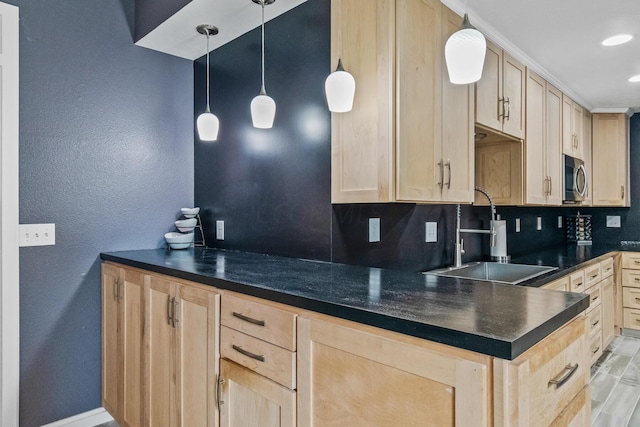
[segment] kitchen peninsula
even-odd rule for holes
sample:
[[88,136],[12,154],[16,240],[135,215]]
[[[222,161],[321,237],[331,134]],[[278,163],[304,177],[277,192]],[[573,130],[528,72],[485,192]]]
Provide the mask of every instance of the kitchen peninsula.
[[[161,249],[103,253],[103,334],[106,347],[118,342],[115,316],[125,316],[120,328],[128,347],[120,362],[143,365],[141,378],[129,378],[135,386],[103,383],[103,404],[121,424],[128,414],[150,426],[166,409],[168,418],[201,412],[203,419],[215,420],[218,406],[221,425],[233,425],[233,417],[245,417],[243,399],[255,403],[262,399],[278,405],[279,425],[324,425],[392,420],[403,425],[433,417],[437,425],[520,425],[544,414],[544,423],[589,418],[588,391],[589,364],[587,347],[588,325],[582,312],[589,306],[589,295],[439,277],[430,275],[223,250],[195,248],[180,252]],[[142,410],[127,411],[124,391],[139,390]],[[158,389],[191,397],[191,401],[183,399],[174,412],[171,401],[158,399]],[[128,371],[113,360],[105,360],[103,379],[118,378],[117,371]],[[540,278],[539,285],[567,274],[566,269]],[[166,345],[158,351],[158,342],[175,345],[175,355],[168,358]],[[238,397],[238,384],[252,393]],[[119,300],[124,302],[124,314],[117,315]],[[163,340],[162,328],[172,332]]]

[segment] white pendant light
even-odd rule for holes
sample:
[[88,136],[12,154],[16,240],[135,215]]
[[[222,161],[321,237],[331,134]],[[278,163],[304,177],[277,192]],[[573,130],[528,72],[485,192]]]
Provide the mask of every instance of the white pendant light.
[[210,108],[210,77],[209,54],[209,36],[218,34],[218,28],[214,26],[206,24],[196,26],[197,32],[206,36],[207,40],[207,46],[206,55],[207,59],[206,66],[206,110],[198,118],[196,123],[199,137],[201,141],[216,141],[218,136],[219,128],[219,121],[216,115],[212,114]]
[[268,129],[272,128],[276,111],[276,104],[274,100],[266,94],[265,83],[265,46],[264,26],[265,22],[264,15],[264,7],[275,2],[275,0],[252,0],[253,2],[261,5],[262,9],[262,82],[260,94],[253,99],[251,103],[251,113],[253,126],[257,128]]
[[482,33],[474,28],[470,23],[466,12],[460,30],[450,36],[445,45],[445,56],[450,82],[456,84],[471,84],[481,79],[486,50],[486,40]]
[[341,58],[339,58],[337,69],[326,78],[325,85],[325,90],[329,111],[339,113],[351,111],[355,93],[355,80],[353,76],[344,69]]

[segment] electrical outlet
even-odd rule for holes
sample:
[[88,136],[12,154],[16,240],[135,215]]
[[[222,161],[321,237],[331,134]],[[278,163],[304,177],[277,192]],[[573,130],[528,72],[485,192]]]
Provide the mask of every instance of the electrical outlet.
[[560,230],[563,226],[563,220],[562,216],[558,216],[557,221],[558,219],[558,225],[557,225]]
[[369,242],[379,242],[380,240],[380,218],[369,218]]
[[224,221],[222,220],[217,220],[216,223],[216,239],[219,240],[224,240]]
[[542,230],[542,219],[541,217],[537,217],[537,224],[536,228],[538,231]]
[[617,216],[611,216],[607,215],[606,218],[606,227],[611,228],[620,228],[621,226],[621,217],[616,215]]
[[515,232],[518,233],[520,232],[521,228],[520,218],[516,218],[515,221]]
[[19,247],[55,245],[55,224],[52,223],[48,224],[19,224]]
[[436,242],[437,242],[437,222],[426,222],[425,225],[425,242],[429,243]]

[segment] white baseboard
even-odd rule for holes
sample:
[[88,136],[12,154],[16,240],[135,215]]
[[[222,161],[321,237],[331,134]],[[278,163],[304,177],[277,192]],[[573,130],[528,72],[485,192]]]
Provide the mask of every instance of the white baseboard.
[[41,426],[44,427],[93,427],[112,421],[113,419],[109,413],[102,407],[96,409],[48,424]]

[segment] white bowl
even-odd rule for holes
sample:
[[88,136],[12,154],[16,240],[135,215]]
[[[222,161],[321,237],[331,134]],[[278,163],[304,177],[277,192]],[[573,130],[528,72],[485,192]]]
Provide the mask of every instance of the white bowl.
[[187,218],[192,218],[196,216],[199,212],[200,208],[198,207],[194,207],[192,208],[181,208],[181,213]]
[[192,232],[197,223],[197,219],[193,218],[189,218],[191,219],[187,219],[175,221],[175,225],[178,230],[182,232]]
[[172,249],[184,249],[190,246],[194,239],[194,233],[184,233],[170,232],[163,235],[166,241]]

